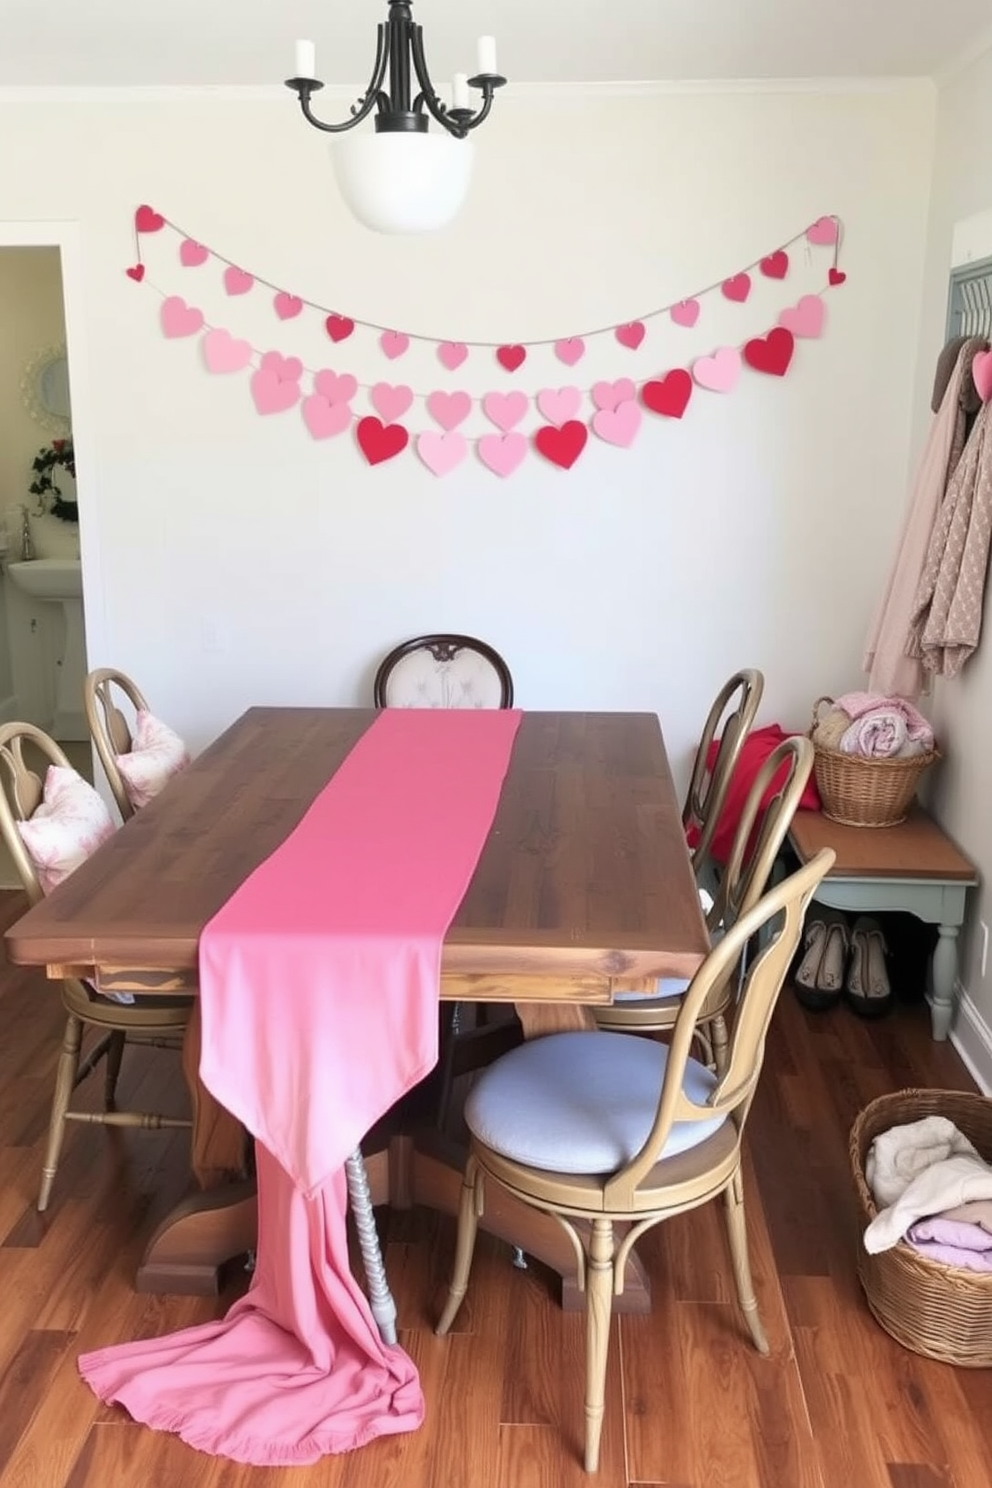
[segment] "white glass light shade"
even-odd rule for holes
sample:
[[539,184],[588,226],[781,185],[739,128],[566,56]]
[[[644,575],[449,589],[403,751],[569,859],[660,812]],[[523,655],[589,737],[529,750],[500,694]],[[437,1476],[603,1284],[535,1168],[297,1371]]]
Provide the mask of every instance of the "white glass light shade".
[[436,230],[454,219],[467,195],[473,163],[473,146],[469,139],[457,139],[442,131],[423,133],[368,133],[355,130],[342,135],[331,143],[332,160],[339,189],[352,214],[370,229],[385,233],[412,233]]

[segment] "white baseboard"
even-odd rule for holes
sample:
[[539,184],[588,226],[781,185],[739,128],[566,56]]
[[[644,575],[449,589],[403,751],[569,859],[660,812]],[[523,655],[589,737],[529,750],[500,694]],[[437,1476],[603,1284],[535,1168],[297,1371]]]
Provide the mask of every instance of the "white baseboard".
[[949,1038],[984,1095],[992,1095],[992,1031],[982,1017],[966,990],[958,983],[953,1022]]

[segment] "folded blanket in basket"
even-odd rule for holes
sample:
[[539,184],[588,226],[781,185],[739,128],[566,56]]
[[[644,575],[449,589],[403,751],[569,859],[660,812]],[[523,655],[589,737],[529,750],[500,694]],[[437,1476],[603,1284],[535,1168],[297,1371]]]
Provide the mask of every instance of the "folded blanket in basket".
[[902,1194],[912,1179],[929,1167],[958,1153],[978,1155],[974,1146],[949,1119],[941,1116],[929,1116],[916,1121],[893,1126],[875,1137],[866,1156],[865,1176],[877,1207],[881,1210],[894,1203]]
[[977,1224],[951,1221],[937,1216],[919,1221],[910,1227],[906,1236],[907,1241],[922,1254],[941,1263],[976,1271],[992,1272],[992,1234]]
[[852,692],[836,699],[834,706],[843,709],[854,722],[881,709],[898,712],[906,722],[908,740],[922,743],[926,751],[933,747],[933,731],[928,721],[913,704],[903,697],[878,695],[867,692]]
[[865,1231],[864,1244],[867,1251],[874,1254],[891,1248],[899,1242],[916,1222],[968,1201],[992,1198],[992,1169],[976,1155],[959,1153],[929,1167],[910,1182],[896,1202],[879,1212]]
[[910,739],[905,716],[896,709],[880,706],[852,722],[840,739],[838,747],[842,753],[873,759],[885,759],[904,758],[925,753],[930,748],[920,740]]

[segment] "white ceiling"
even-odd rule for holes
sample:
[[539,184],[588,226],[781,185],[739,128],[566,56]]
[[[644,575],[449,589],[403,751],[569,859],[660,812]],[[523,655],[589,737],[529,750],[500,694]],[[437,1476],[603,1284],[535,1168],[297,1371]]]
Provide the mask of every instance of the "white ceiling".
[[[477,34],[496,34],[500,67],[512,81],[535,82],[932,75],[975,44],[992,21],[988,0],[416,0],[415,15],[424,26],[428,65],[439,82],[456,70],[473,71]],[[364,85],[372,63],[375,24],[386,14],[385,0],[63,0],[0,0],[0,86],[89,85],[257,85],[279,82],[292,71],[293,39],[309,37],[317,43],[318,73],[329,82]]]

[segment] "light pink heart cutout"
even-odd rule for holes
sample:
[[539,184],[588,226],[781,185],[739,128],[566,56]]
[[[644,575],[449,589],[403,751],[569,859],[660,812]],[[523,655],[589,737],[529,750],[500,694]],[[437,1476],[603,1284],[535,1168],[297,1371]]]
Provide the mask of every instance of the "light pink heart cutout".
[[438,347],[438,357],[442,364],[447,370],[454,371],[465,361],[468,355],[468,348],[464,343],[450,342],[443,342]]
[[252,397],[258,413],[263,415],[281,412],[293,407],[300,398],[301,392],[298,381],[281,378],[272,368],[261,368],[253,373],[250,383]]
[[443,476],[459,465],[468,453],[468,445],[464,436],[457,432],[450,431],[443,433],[428,431],[419,436],[416,441],[417,452],[423,462],[431,472],[437,476]]
[[739,351],[733,348],[723,347],[710,356],[697,359],[692,365],[692,375],[698,385],[708,390],[718,392],[729,392],[735,386],[741,371],[741,357]]
[[274,297],[273,306],[278,317],[282,320],[286,320],[294,318],[302,312],[303,306],[302,298],[280,290]]
[[224,284],[226,292],[230,295],[241,295],[251,290],[254,284],[254,279],[252,275],[241,269],[230,265],[224,272]]
[[209,256],[209,251],[206,246],[192,239],[184,239],[180,245],[179,254],[181,265],[188,267],[198,266],[205,262]]
[[183,298],[178,296],[170,296],[163,301],[160,312],[162,329],[167,337],[174,338],[194,335],[202,329],[204,322],[204,315],[199,309],[189,306]]
[[634,382],[626,377],[613,382],[605,381],[596,382],[592,389],[592,399],[596,409],[613,411],[622,403],[635,398],[636,390]]
[[592,426],[597,436],[611,444],[622,447],[628,447],[633,441],[640,427],[642,419],[641,411],[635,400],[631,399],[620,402],[615,408],[601,408],[593,415]]
[[559,427],[573,418],[580,408],[582,395],[579,389],[573,385],[557,389],[543,389],[538,392],[536,400],[539,411],[548,422]]
[[332,405],[346,404],[354,397],[357,390],[357,381],[352,374],[339,374],[329,369],[322,369],[316,373],[313,380],[315,392]]
[[638,320],[615,327],[615,336],[618,343],[626,348],[635,350],[641,345],[646,333],[643,323]]
[[353,416],[352,411],[346,402],[332,402],[315,392],[303,400],[302,411],[304,422],[311,435],[316,439],[323,439],[342,433],[349,427]]
[[826,307],[820,296],[812,294],[802,296],[796,306],[784,309],[778,317],[778,324],[798,337],[817,338],[822,334]]
[[695,326],[700,314],[700,304],[696,299],[692,298],[682,301],[671,307],[670,316],[673,322],[680,327],[691,328]]
[[392,385],[382,382],[376,384],[371,390],[371,403],[386,425],[393,423],[403,416],[412,404],[413,396],[412,390],[407,385]]
[[262,355],[260,363],[261,369],[271,373],[281,381],[299,381],[303,371],[303,364],[297,357],[285,357],[277,351],[269,351]]
[[426,400],[427,412],[446,431],[454,430],[468,415],[471,410],[472,402],[470,395],[466,391],[459,390],[448,392],[438,390],[431,393]]
[[478,455],[483,464],[494,473],[503,477],[511,475],[519,466],[527,454],[528,444],[526,437],[519,432],[505,432],[501,435],[491,434],[480,437],[477,446]]
[[566,365],[571,366],[576,364],[582,357],[585,351],[585,341],[580,337],[570,337],[558,340],[554,344],[554,351],[557,358]]
[[493,392],[485,394],[482,400],[483,410],[487,418],[506,435],[526,414],[528,407],[528,396],[519,390],[507,393]]
[[225,329],[215,329],[208,332],[202,342],[204,358],[209,371],[213,373],[229,373],[239,371],[248,366],[254,350],[247,341],[234,339]]
[[838,223],[832,216],[823,216],[809,227],[806,234],[808,241],[813,245],[827,246],[835,244],[838,239]]
[[976,354],[972,363],[972,375],[974,384],[979,396],[983,403],[989,402],[992,397],[992,350]]
[[385,331],[380,337],[380,347],[386,357],[393,360],[403,355],[409,349],[410,339],[405,333],[393,331]]

